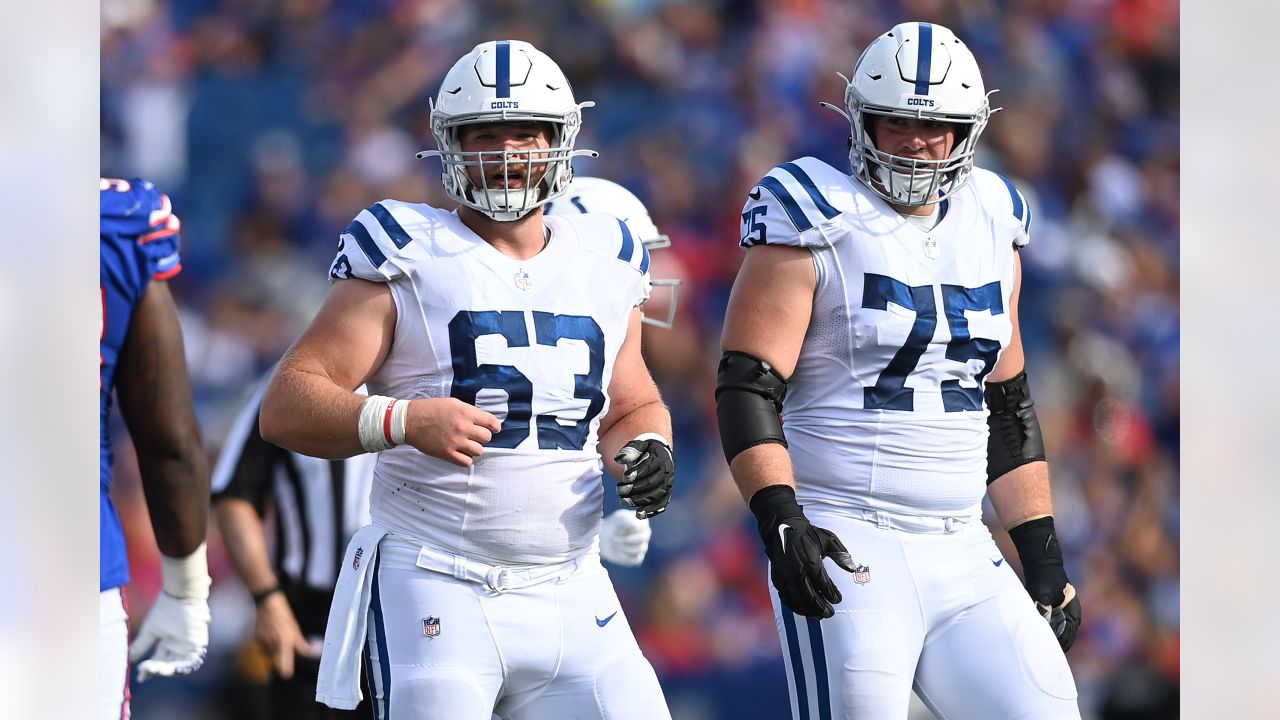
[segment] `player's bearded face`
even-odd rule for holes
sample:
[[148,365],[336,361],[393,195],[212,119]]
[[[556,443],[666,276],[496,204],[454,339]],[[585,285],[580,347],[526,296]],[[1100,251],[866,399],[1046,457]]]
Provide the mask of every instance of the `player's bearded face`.
[[508,191],[536,188],[547,172],[547,162],[553,154],[536,152],[551,147],[551,128],[547,123],[527,122],[479,124],[463,128],[459,136],[463,152],[493,153],[493,155],[481,155],[481,164],[469,166],[467,172],[474,187]]

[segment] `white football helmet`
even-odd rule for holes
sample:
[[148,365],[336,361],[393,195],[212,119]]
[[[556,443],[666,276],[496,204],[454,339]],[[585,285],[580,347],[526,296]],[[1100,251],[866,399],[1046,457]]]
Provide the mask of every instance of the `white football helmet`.
[[[565,199],[546,205],[545,213],[558,215],[601,212],[623,220],[645,247],[651,251],[671,246],[669,237],[658,230],[647,209],[638,197],[620,184],[602,178],[578,176],[574,178],[564,194]],[[651,279],[651,285],[672,287],[665,321],[645,315],[641,320],[646,324],[669,330],[673,325],[677,306],[678,288],[683,281],[677,279]]]
[[[457,202],[501,221],[514,221],[563,193],[572,179],[572,157],[598,155],[592,150],[574,150],[574,142],[581,127],[581,109],[595,105],[591,102],[576,103],[569,81],[554,61],[526,41],[506,40],[481,43],[455,63],[444,79],[431,111],[431,126],[439,150],[419,152],[417,158],[440,157],[443,166],[442,181],[447,194]],[[459,129],[468,125],[498,122],[545,122],[553,127],[550,149],[462,152]],[[470,167],[486,167],[491,172],[500,166],[504,176],[517,167],[526,179],[534,176],[534,165],[545,167],[539,182],[518,189],[488,188],[487,172],[481,172],[482,185],[477,188],[466,171]]]
[[[962,187],[972,170],[977,142],[992,112],[977,62],[970,50],[946,27],[932,23],[912,22],[899,24],[869,44],[855,66],[852,80],[846,77],[845,110],[823,103],[846,117],[851,125],[850,165],[854,176],[891,204],[907,206],[929,205]],[[956,125],[956,143],[948,158],[934,161],[898,156],[878,150],[867,128],[869,115],[936,120]]]

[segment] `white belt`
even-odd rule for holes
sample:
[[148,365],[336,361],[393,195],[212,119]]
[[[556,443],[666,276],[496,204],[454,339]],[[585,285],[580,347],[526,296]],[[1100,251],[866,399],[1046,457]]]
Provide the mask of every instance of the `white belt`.
[[854,518],[873,523],[882,528],[892,529],[915,533],[948,534],[959,532],[974,523],[981,523],[981,518],[977,516],[967,517],[938,517],[902,515],[867,509],[854,509],[850,512]]
[[585,555],[554,564],[527,566],[509,566],[491,565],[426,546],[421,546],[416,563],[418,567],[482,585],[495,594],[501,594],[511,590],[530,586],[564,576],[578,569]]

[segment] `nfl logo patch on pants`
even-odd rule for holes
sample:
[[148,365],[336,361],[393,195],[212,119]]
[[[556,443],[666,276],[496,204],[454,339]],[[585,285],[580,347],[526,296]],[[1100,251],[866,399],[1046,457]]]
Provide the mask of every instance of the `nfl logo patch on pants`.
[[423,634],[429,638],[433,638],[439,635],[441,631],[441,626],[439,617],[433,616],[429,616],[423,620]]

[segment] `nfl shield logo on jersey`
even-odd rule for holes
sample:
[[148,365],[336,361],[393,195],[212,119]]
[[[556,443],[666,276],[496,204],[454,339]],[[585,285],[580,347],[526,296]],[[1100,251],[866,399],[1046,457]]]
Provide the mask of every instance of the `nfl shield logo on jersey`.
[[866,585],[870,580],[870,573],[868,565],[856,565],[853,572],[853,578],[855,582],[860,585]]
[[437,637],[441,631],[441,627],[440,618],[435,616],[428,616],[423,621],[423,632],[425,637],[432,638]]
[[531,279],[528,273],[519,268],[514,275],[514,281],[517,288],[523,291],[529,290],[531,286]]

